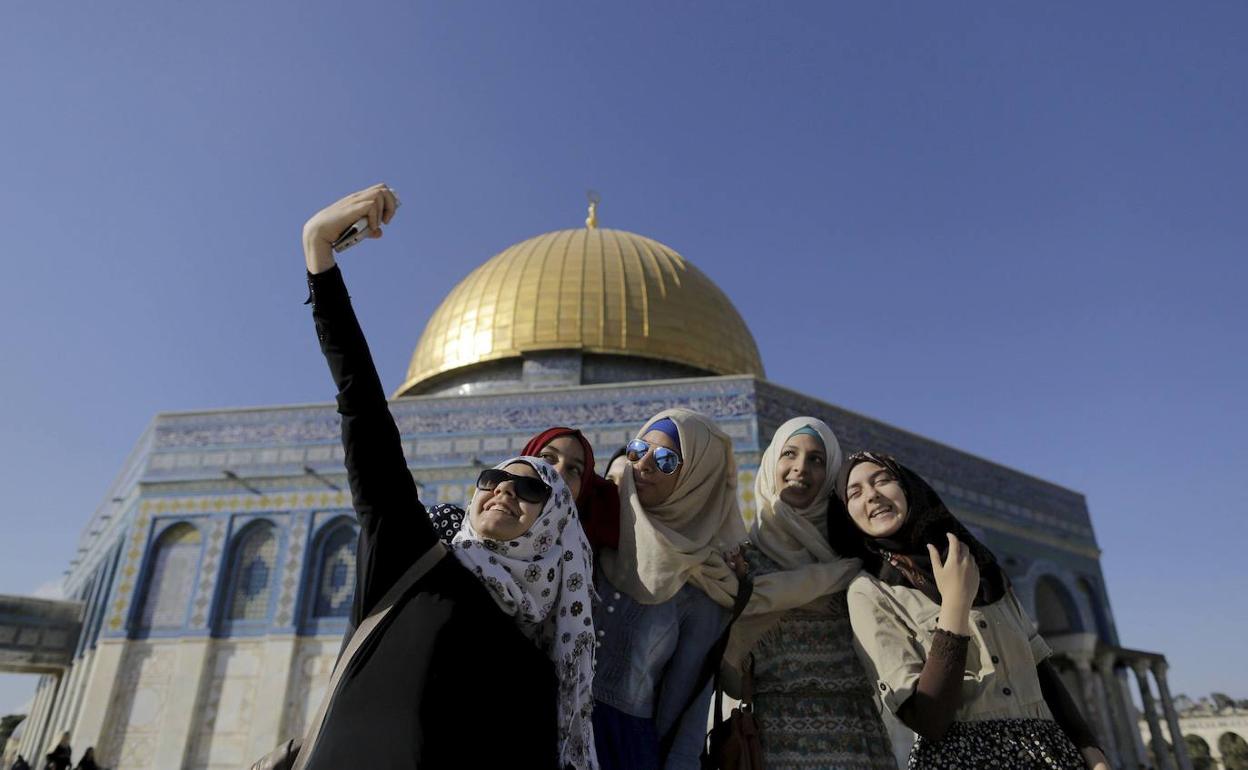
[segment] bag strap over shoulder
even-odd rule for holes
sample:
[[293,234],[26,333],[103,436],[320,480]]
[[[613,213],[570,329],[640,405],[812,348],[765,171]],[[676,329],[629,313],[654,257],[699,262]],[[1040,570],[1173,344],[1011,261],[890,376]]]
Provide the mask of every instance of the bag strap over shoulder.
[[[669,754],[682,721],[686,712],[694,705],[707,683],[715,680],[717,689],[718,674],[727,647],[731,630],[748,603],[753,591],[753,583],[751,578],[747,576],[739,580],[731,618],[719,637],[706,656],[695,687],[673,723],[665,733],[660,743],[660,757],[665,757]],[[720,705],[717,701],[716,706],[717,712]]]
[[409,567],[378,602],[372,613],[357,627],[337,660],[324,696],[311,722],[292,770],[305,770],[322,729],[327,712],[340,684],[345,671],[356,654],[397,602],[450,551],[439,541]]
[[742,679],[742,692],[740,702],[744,704],[748,704],[752,706],[754,693],[754,676],[755,660],[752,652],[747,656],[746,665],[743,670]]

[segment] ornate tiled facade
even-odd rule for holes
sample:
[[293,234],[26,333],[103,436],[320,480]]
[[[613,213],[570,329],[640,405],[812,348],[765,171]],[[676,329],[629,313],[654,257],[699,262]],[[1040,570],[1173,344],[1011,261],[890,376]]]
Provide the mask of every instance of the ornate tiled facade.
[[[97,644],[121,649],[113,677],[85,681],[76,697],[89,699],[91,688],[108,688],[107,706],[99,718],[100,758],[117,769],[155,767],[158,759],[193,768],[238,767],[251,749],[300,732],[323,688],[345,628],[343,597],[350,594],[354,552],[327,553],[327,538],[352,515],[342,459],[339,419],[332,404],[159,415],[138,444],[109,499],[88,525],[81,549],[86,556],[72,569],[67,588],[74,596],[121,547],[109,590],[96,591],[103,621]],[[1001,555],[1025,602],[1032,602],[1037,581],[1051,577],[1068,593],[1081,628],[1115,636],[1091,522],[1082,495],[753,377],[707,377],[693,379],[552,388],[535,392],[408,398],[391,403],[410,468],[427,502],[463,502],[479,469],[512,455],[537,431],[556,424],[580,426],[598,449],[600,464],[649,417],[667,406],[684,405],[711,415],[735,442],[739,502],[747,519],[753,515],[754,478],[762,449],[779,423],[796,413],[817,415],[833,426],[847,452],[867,445],[896,453],[929,478],[961,517]],[[201,670],[179,674],[193,693],[191,701],[169,705],[176,660]],[[194,528],[195,548],[163,555],[173,528]],[[160,589],[160,570],[173,554],[179,561],[177,591]],[[271,528],[266,547],[252,555],[242,540],[260,527]],[[146,604],[176,595],[184,605],[178,613]],[[236,562],[246,552],[259,566]],[[183,734],[181,747],[167,742]]]
[[176,665],[176,650],[170,645],[134,643],[126,650],[116,682],[97,755],[109,757],[109,761],[117,767],[129,770],[144,770],[155,767],[155,749],[160,732],[165,727],[163,718],[171,693]]
[[302,735],[311,720],[328,684],[330,675],[341,645],[339,639],[301,638],[298,642],[291,671],[291,679],[283,710],[281,735]]
[[308,536],[308,521],[311,515],[307,512],[292,513],[289,535],[289,545],[287,550],[286,559],[279,576],[278,596],[275,617],[275,626],[293,629],[294,623],[295,604],[298,596],[303,569],[305,548]]
[[224,553],[227,524],[225,520],[218,518],[205,525],[208,532],[203,561],[199,573],[199,580],[196,595],[192,607],[192,614],[190,628],[196,631],[206,632],[209,626],[211,605],[220,573],[221,561]]
[[264,646],[258,642],[222,642],[215,647],[208,664],[209,675],[197,709],[197,724],[188,748],[186,766],[195,770],[231,770],[247,766],[255,758],[247,756],[249,733],[254,717],[255,704],[260,684],[260,674],[266,662]]

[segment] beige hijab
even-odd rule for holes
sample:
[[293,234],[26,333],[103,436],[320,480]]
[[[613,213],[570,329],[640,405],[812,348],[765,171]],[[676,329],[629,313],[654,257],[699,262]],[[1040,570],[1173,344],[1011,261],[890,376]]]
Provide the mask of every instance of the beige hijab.
[[658,604],[668,600],[689,581],[718,603],[731,608],[737,589],[737,579],[722,557],[722,552],[735,549],[746,537],[736,495],[736,467],[730,438],[706,416],[687,409],[673,408],[656,414],[636,435],[644,436],[657,421],[668,418],[677,426],[683,462],[676,485],[667,500],[646,510],[637,497],[631,465],[625,468],[620,485],[620,540],[618,550],[603,549],[600,559],[605,574],[614,586],[642,604]]
[[[861,567],[860,560],[842,558],[830,546],[826,537],[827,506],[843,456],[835,434],[827,424],[813,417],[798,417],[786,421],[777,431],[761,459],[755,486],[758,509],[749,539],[762,551],[781,566],[782,570],[755,577],[753,594],[741,619],[734,625],[726,657],[727,662],[736,666],[764,635],[779,622],[785,611],[801,607],[818,612],[829,611],[829,595],[846,589]],[[781,499],[776,477],[781,452],[790,438],[803,427],[816,430],[823,443],[827,458],[825,479],[809,507],[796,509]]]

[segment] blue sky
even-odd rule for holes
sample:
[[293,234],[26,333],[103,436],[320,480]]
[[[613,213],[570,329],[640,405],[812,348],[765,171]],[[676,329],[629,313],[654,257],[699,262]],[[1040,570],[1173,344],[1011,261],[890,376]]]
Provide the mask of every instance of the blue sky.
[[[385,381],[397,385],[425,320],[454,283],[489,255],[527,236],[582,223],[585,188],[602,191],[601,224],[657,237],[696,263],[726,291],[754,330],[770,379],[1086,493],[1123,644],[1168,654],[1174,692],[1248,694],[1248,668],[1235,665],[1248,634],[1243,526],[1248,408],[1243,403],[1248,175],[1248,8],[1241,3],[628,3],[393,3],[338,6],[304,3],[11,4],[0,32],[0,224],[5,235],[4,280],[0,280],[0,397],[7,406],[0,452],[6,535],[0,543],[0,593],[29,593],[59,578],[84,523],[148,422],[159,411],[324,401],[333,397],[303,300],[299,227],[311,212],[349,191],[383,179],[402,192],[404,207],[385,239],[349,253],[344,266]],[[0,676],[0,709],[19,706],[33,690],[33,677]]]

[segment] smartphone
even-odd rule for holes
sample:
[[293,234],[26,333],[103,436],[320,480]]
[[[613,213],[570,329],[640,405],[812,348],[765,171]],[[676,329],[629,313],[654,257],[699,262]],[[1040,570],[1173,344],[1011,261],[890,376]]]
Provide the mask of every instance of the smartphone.
[[368,233],[368,219],[365,217],[359,219],[343,232],[332,244],[333,251],[339,253],[349,248],[365,238]]
[[[351,226],[341,233],[339,237],[332,243],[333,252],[340,253],[353,246],[365,238],[369,231],[367,217],[362,217],[354,222]],[[391,192],[395,198],[395,206],[396,212],[401,203],[397,195],[391,188]]]

